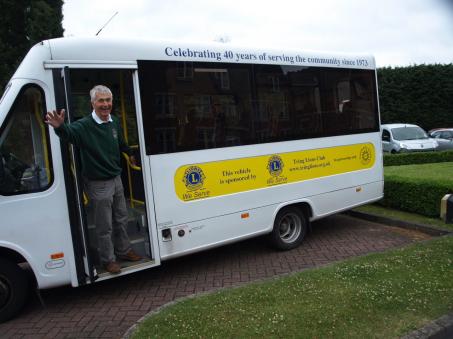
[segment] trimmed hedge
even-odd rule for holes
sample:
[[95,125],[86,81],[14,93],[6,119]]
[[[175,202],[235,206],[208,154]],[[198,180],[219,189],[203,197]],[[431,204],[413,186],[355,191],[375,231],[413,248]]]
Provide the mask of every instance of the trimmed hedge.
[[440,211],[440,204],[441,200],[446,194],[453,193],[453,187],[447,184],[434,181],[409,179],[400,177],[389,176],[385,176],[384,187],[384,199],[379,202],[381,205],[401,210],[415,213],[431,217],[439,217]]
[[383,161],[385,166],[396,166],[416,164],[430,163],[447,162],[453,162],[453,150],[449,150],[447,151],[425,152],[410,153],[390,154],[384,154]]
[[388,123],[400,121],[416,124],[427,130],[444,126],[448,126],[452,123],[453,103],[453,64],[445,65],[416,65],[407,67],[381,68],[377,69],[379,91],[379,95],[381,118],[382,123]]

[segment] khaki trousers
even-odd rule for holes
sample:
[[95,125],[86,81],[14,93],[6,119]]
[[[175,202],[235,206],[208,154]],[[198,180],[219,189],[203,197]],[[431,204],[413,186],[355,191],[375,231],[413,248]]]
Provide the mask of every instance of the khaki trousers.
[[126,230],[128,219],[128,215],[121,177],[118,176],[112,179],[95,181],[86,179],[84,180],[85,190],[89,198],[89,212],[96,228],[100,259],[103,264],[116,261],[115,253],[120,255],[124,255],[129,251],[131,247],[128,235]]

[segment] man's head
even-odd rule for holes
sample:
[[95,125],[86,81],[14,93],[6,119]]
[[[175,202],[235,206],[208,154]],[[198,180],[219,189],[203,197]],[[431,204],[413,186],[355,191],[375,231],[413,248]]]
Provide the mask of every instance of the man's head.
[[112,109],[112,101],[113,99],[112,94],[109,88],[105,86],[101,85],[97,85],[90,90],[90,96],[93,109],[98,117],[103,121],[107,121]]

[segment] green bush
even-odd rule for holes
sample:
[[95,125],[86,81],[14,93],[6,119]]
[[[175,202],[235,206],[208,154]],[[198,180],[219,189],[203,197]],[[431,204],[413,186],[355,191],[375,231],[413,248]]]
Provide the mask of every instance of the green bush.
[[453,162],[453,150],[447,150],[449,151],[429,152],[410,153],[390,154],[384,154],[384,166],[397,166],[415,164],[431,163],[446,162]]
[[384,185],[384,199],[379,202],[381,205],[405,211],[412,212],[430,217],[439,217],[440,209],[440,201],[445,195],[453,192],[453,187],[448,183],[429,180],[412,179],[386,175]]
[[407,67],[381,68],[377,70],[378,77],[379,95],[381,118],[382,123],[388,123],[403,122],[416,124],[427,130],[444,126],[448,126],[452,123],[453,103],[453,64],[443,65],[437,64],[435,65],[416,65]]

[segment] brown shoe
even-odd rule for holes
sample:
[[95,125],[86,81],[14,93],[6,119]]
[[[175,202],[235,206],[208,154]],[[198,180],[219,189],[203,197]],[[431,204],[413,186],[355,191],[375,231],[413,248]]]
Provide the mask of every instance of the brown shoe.
[[143,258],[137,254],[131,249],[125,254],[123,255],[117,255],[118,258],[123,260],[132,261],[139,261]]
[[107,271],[112,274],[117,274],[121,272],[121,268],[119,264],[116,262],[110,262],[104,265],[104,266]]

